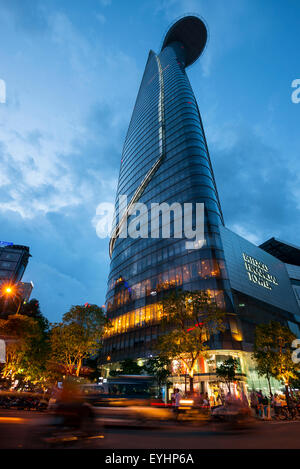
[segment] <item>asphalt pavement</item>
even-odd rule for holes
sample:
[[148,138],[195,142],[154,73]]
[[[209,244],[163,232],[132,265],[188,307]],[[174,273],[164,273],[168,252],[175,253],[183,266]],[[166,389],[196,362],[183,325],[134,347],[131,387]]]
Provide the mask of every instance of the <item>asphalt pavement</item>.
[[47,425],[50,416],[46,413],[26,411],[0,410],[0,449],[6,449],[48,448],[105,449],[242,449],[300,449],[300,421],[257,421],[251,428],[231,428],[218,423],[202,423],[202,425],[195,425],[191,422],[153,422],[149,424],[136,421],[128,410],[123,410],[99,409],[97,419],[97,431],[92,435],[84,439],[75,437],[67,438],[63,441],[47,443],[45,441],[53,436],[49,431]]

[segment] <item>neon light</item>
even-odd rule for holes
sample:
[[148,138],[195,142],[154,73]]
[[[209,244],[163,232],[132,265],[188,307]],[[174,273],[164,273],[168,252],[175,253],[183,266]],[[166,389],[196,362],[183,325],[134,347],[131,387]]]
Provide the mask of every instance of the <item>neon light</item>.
[[149,404],[152,406],[167,407],[171,407],[171,404],[160,403],[152,402]]
[[188,332],[195,329],[195,328],[203,325],[203,323],[197,323],[199,324],[195,324],[195,326],[188,329],[187,328],[187,332]]

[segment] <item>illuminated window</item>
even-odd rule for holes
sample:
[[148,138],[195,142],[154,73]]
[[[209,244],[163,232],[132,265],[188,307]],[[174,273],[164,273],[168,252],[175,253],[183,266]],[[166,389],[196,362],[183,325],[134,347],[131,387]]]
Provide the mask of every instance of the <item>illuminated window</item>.
[[151,320],[151,310],[150,306],[146,306],[146,322],[150,322]]
[[135,326],[138,326],[140,323],[140,310],[138,309],[136,310],[135,311]]
[[130,327],[134,327],[135,323],[135,312],[133,311],[129,313],[130,317],[130,322],[129,320],[130,326]]
[[145,322],[146,317],[145,308],[141,308],[140,313],[140,320],[142,324]]
[[182,283],[182,271],[181,267],[177,267],[176,270],[176,281],[177,285],[181,285]]
[[184,282],[188,282],[190,279],[190,275],[189,266],[183,266],[183,280]]

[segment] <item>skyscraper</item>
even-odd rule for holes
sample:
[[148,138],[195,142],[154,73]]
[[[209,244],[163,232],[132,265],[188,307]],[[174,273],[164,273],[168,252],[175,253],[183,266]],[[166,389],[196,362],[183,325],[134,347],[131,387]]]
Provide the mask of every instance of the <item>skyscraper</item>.
[[[226,314],[224,321],[225,331],[209,338],[210,360],[198,359],[195,375],[195,385],[198,390],[206,390],[212,395],[219,392],[216,382],[216,367],[231,355],[240,362],[239,379],[253,387],[263,389],[266,383],[258,376],[251,355],[256,324],[276,320],[300,334],[300,310],[286,266],[282,261],[229,230],[225,226],[200,112],[186,72],[187,68],[201,56],[207,40],[207,31],[202,19],[188,15],[176,22],[167,33],[159,54],[150,51],[123,148],[116,201],[116,222],[110,242],[111,262],[106,302],[108,316],[113,324],[103,343],[102,362],[107,369],[125,358],[144,359],[155,354],[155,342],[161,332],[159,302],[176,287],[188,291],[207,290]],[[159,214],[159,233],[154,236],[148,225],[148,217],[137,217],[131,209],[134,203],[142,205],[150,212],[153,203],[160,204],[204,204],[204,244],[197,250],[197,243],[186,244],[187,239],[175,236],[175,222],[179,217],[172,210],[172,231],[169,238],[161,236],[166,220]],[[138,220],[139,236],[127,234],[127,227],[134,218]],[[182,388],[185,378],[174,373],[173,384]],[[280,384],[274,382],[275,389],[280,389]],[[193,213],[193,227],[197,221]],[[183,211],[180,220],[184,226]]]
[[[107,310],[113,325],[109,338],[105,340],[104,351],[113,361],[125,357],[145,357],[152,353],[151,343],[156,339],[159,332],[159,314],[157,303],[167,291],[177,286],[187,290],[206,289],[229,314],[233,314],[232,298],[227,277],[223,250],[218,226],[224,222],[199,109],[185,69],[196,61],[204,49],[207,39],[207,31],[204,23],[197,17],[187,16],[175,23],[167,33],[160,54],[150,51],[125,141],[121,163],[116,202],[117,213],[122,210],[119,204],[120,196],[126,195],[129,207],[132,202],[143,203],[150,208],[151,203],[205,203],[205,245],[200,249],[186,249],[186,239],[170,238],[120,238],[122,219],[119,215],[114,235],[110,242],[111,264],[107,297]],[[239,344],[230,332],[230,323],[236,332],[235,317],[227,321],[227,331],[223,334],[222,343],[215,338],[215,347],[239,348]]]

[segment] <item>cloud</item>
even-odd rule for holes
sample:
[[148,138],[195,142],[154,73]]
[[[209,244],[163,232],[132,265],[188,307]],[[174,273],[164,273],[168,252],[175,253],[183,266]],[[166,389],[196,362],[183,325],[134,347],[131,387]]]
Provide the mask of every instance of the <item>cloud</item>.
[[1,9],[4,14],[11,16],[14,20],[16,29],[24,31],[30,35],[35,34],[42,34],[46,32],[48,25],[47,18],[45,12],[45,4],[38,0],[8,0],[1,3]]
[[239,124],[233,125],[228,125],[230,138],[226,138],[226,132],[221,127],[216,131],[211,148],[211,154],[220,198],[226,224],[233,230],[255,243],[259,243],[272,236],[277,236],[298,243],[297,234],[300,228],[299,215],[299,201],[296,188],[300,186],[300,165],[299,161],[287,160],[285,155],[278,149],[268,144],[250,127]]
[[71,306],[70,301],[70,292],[76,293],[73,298],[76,299],[76,303],[83,304],[88,296],[88,290],[82,282],[74,278],[70,275],[64,274],[59,270],[50,265],[40,262],[42,261],[36,262],[34,259],[30,261],[30,268],[31,276],[35,278],[34,289],[32,295],[33,297],[42,298],[41,303],[42,312],[46,307],[52,322],[59,321],[64,313],[68,311]]
[[100,4],[105,7],[106,6],[107,6],[111,5],[112,1],[113,0],[99,0]]
[[81,34],[76,29],[69,18],[65,13],[55,12],[49,15],[48,20],[50,31],[52,41],[57,45],[76,73],[80,73],[81,78],[88,74],[88,70],[86,67],[87,63],[93,64],[94,59],[94,55],[88,40]]
[[[30,259],[30,269],[25,274],[23,281],[29,280],[35,278],[32,296],[40,299],[42,312],[46,312],[47,316],[51,318],[51,321],[59,321],[64,313],[68,311],[73,304],[84,304],[87,302],[95,304],[102,304],[104,296],[104,292],[97,286],[95,281],[83,282],[81,276],[79,278],[73,277],[70,272],[63,272],[60,266],[57,268],[51,263],[45,263],[40,260]],[[74,272],[79,271],[79,265],[81,265],[81,275],[85,275],[96,280],[105,287],[106,281],[105,277],[109,273],[103,270],[103,275],[99,276],[98,272],[91,269],[87,269],[84,265],[84,252],[83,254],[79,260],[73,263]],[[65,255],[67,261],[70,257],[70,252]],[[97,266],[93,263],[94,268]],[[90,254],[87,250],[86,254]]]
[[260,237],[260,232],[259,234],[246,231],[248,230],[243,226],[241,226],[237,224],[233,224],[232,226],[231,224],[231,230],[252,243],[257,245],[258,244],[261,242]]
[[[14,108],[7,108],[0,131],[0,157],[3,163],[3,170],[0,177],[0,212],[17,211],[24,218],[33,218],[43,213],[59,211],[82,205],[93,204],[95,209],[100,202],[111,200],[117,177],[125,131],[129,119],[128,108],[128,85],[131,91],[135,86],[137,71],[134,61],[120,50],[112,50],[98,46],[100,59],[94,60],[98,51],[75,27],[65,14],[55,12],[49,16],[49,32],[46,45],[51,50],[55,45],[56,57],[66,58],[63,65],[68,74],[72,68],[73,90],[62,78],[56,88],[57,96],[48,95],[51,90],[44,89],[42,96],[35,96],[35,101],[40,97],[42,101],[37,103],[37,110],[31,119],[31,112],[35,105],[32,101],[27,103],[23,101],[24,91],[19,89],[20,100],[21,104],[17,114]],[[119,86],[119,76],[116,72],[129,79],[123,81],[122,90]],[[80,112],[73,112],[75,102]],[[95,95],[90,93],[90,87],[95,88]],[[64,94],[64,101],[59,100],[59,94]],[[30,79],[39,80],[38,76]]]
[[102,14],[98,13],[95,15],[97,20],[102,24],[106,23],[106,17]]
[[[114,201],[123,142],[138,84],[139,72],[134,59],[110,43],[98,42],[79,31],[67,15],[58,11],[50,11],[47,17],[47,25],[39,41],[23,40],[30,32],[24,24],[18,40],[24,49],[18,59],[16,71],[10,78],[8,104],[0,108],[0,213],[2,237],[16,243],[29,245],[33,256],[25,273],[24,281],[33,280],[35,287],[33,295],[40,299],[44,313],[50,318],[58,318],[73,304],[87,301],[99,304],[104,302],[109,261],[108,250],[108,240],[100,240],[92,223],[98,203]],[[8,31],[14,36],[13,14],[9,13]],[[26,56],[26,67],[21,67]],[[21,68],[22,80],[18,79]]]
[[1,239],[12,241],[16,244],[22,244],[30,246],[30,250],[32,255],[22,281],[33,281],[34,285],[33,297],[37,298],[41,301],[42,311],[52,320],[57,320],[69,309],[72,304],[82,304],[88,302],[102,305],[104,301],[108,272],[108,240],[100,240],[90,222],[94,212],[92,207],[86,206],[81,206],[61,213],[51,212],[32,219],[22,219],[18,213],[6,211],[1,217]]

